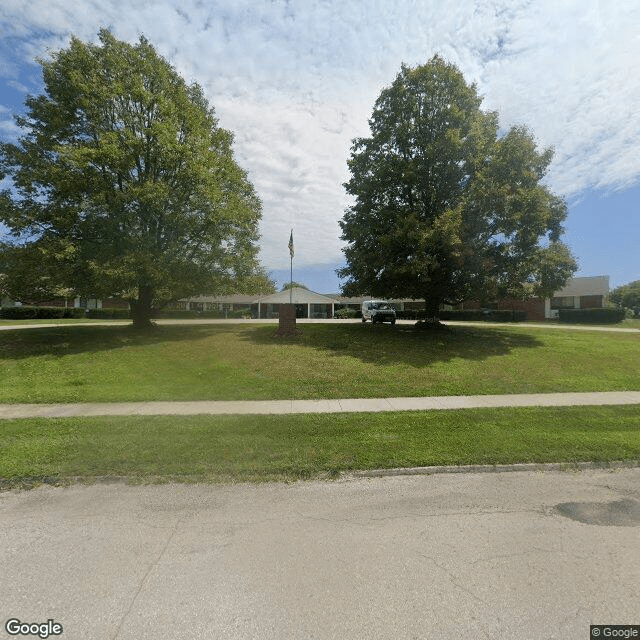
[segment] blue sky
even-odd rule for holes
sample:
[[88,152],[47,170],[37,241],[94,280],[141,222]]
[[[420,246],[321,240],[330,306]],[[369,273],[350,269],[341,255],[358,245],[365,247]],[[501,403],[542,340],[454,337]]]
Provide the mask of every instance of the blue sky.
[[416,66],[438,53],[456,64],[486,99],[482,107],[499,111],[502,126],[527,123],[543,146],[554,146],[556,155],[546,182],[570,204],[565,238],[580,263],[579,275],[610,275],[612,287],[640,278],[640,31],[640,4],[623,0],[473,0],[415,2],[409,0],[68,0],[3,0],[0,12],[0,136],[7,141],[19,134],[11,115],[21,111],[25,94],[41,92],[39,68],[32,60],[67,44],[70,33],[92,41],[101,27],[109,27],[118,38],[134,41],[143,33],[186,79],[199,82],[216,111],[222,126],[235,132],[235,155],[254,183],[263,203],[261,261],[281,285],[289,278],[288,232],[293,228],[295,241],[294,278],[321,292],[337,291],[339,284],[334,270],[342,261],[339,221],[349,201],[341,185],[348,179],[346,163],[352,138],[369,134],[367,121],[380,90],[394,79],[402,62]]

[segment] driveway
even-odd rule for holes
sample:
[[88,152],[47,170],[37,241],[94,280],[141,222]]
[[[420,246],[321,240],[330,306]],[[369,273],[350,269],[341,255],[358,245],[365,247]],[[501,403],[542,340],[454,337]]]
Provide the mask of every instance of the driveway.
[[62,640],[123,639],[391,639],[430,638],[589,639],[589,624],[640,624],[640,468],[611,471],[481,473],[349,479],[333,482],[249,485],[79,486],[0,493],[0,557],[2,627],[10,617],[26,622],[55,621],[63,626]]

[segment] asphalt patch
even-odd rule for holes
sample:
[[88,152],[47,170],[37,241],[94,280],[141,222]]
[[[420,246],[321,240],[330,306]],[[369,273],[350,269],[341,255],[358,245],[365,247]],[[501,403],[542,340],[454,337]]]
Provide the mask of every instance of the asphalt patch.
[[640,526],[640,503],[633,500],[625,499],[620,501],[606,502],[569,502],[556,505],[553,509],[561,515],[582,523],[601,526]]

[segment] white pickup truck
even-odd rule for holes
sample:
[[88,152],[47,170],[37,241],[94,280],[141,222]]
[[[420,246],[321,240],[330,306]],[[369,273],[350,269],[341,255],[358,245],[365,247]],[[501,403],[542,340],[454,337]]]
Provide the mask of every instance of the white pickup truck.
[[396,313],[394,308],[388,301],[380,300],[370,300],[362,302],[362,323],[370,319],[372,323],[381,322],[390,322],[393,326],[396,321]]

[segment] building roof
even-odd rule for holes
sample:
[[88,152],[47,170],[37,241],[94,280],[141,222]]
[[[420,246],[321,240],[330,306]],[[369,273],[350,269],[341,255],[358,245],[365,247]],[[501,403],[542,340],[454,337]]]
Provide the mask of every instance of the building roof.
[[255,301],[264,304],[286,304],[290,302],[297,304],[331,304],[336,302],[333,298],[299,287],[293,287],[291,290],[287,289],[283,291],[260,298]]
[[563,289],[555,293],[555,297],[563,297],[597,295],[607,296],[609,292],[609,275],[604,276],[582,277],[571,278]]

